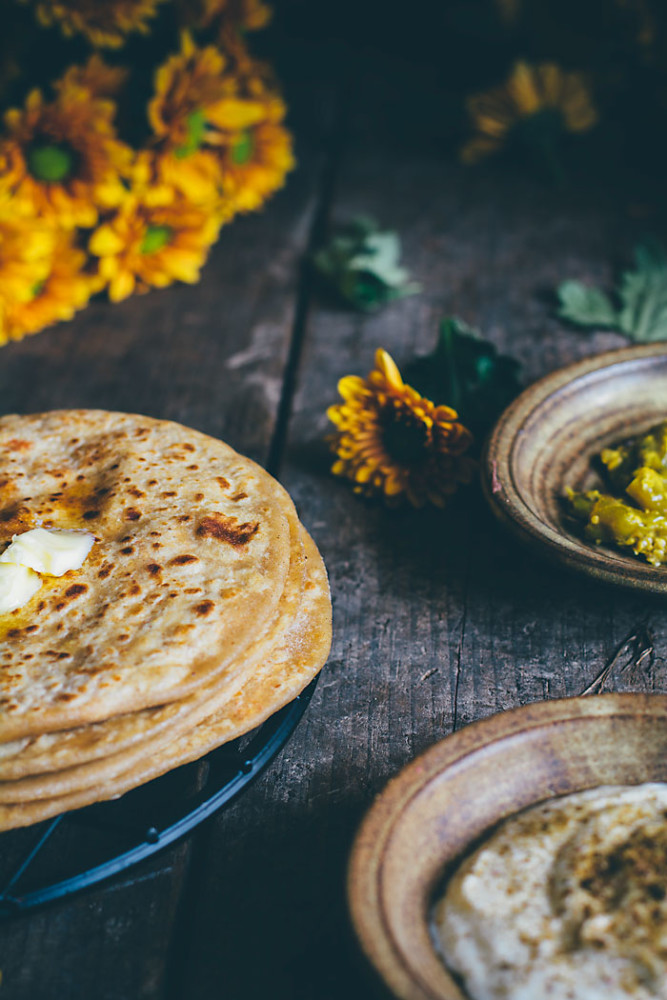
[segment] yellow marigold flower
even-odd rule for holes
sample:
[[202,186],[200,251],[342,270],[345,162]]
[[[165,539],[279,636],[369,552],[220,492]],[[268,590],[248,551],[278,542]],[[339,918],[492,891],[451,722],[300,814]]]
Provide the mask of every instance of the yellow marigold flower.
[[151,183],[152,187],[171,189],[175,198],[179,193],[193,204],[201,206],[209,205],[213,211],[219,212],[225,222],[235,213],[231,200],[224,195],[222,170],[219,157],[208,150],[200,150],[184,158],[177,157],[172,150],[167,149],[149,153],[152,175],[154,179]]
[[86,306],[92,294],[102,286],[99,277],[86,273],[87,254],[73,244],[71,232],[61,231],[56,235],[48,269],[41,280],[33,281],[30,297],[24,300],[6,298],[0,311],[0,343],[20,339],[26,335],[35,333],[56,322],[71,319],[76,312]]
[[34,294],[34,288],[45,280],[50,270],[56,240],[55,231],[41,220],[20,218],[5,208],[0,215],[0,306],[3,313],[9,304],[29,302]]
[[41,24],[47,27],[58,24],[66,38],[82,34],[96,47],[118,48],[124,44],[127,34],[133,32],[148,33],[150,29],[148,22],[156,13],[158,5],[167,0],[37,0],[36,7],[37,16]]
[[464,163],[473,163],[499,150],[517,127],[549,116],[559,128],[576,133],[590,129],[597,122],[597,113],[583,75],[575,72],[565,72],[552,62],[533,66],[520,60],[515,65],[505,84],[468,97],[466,105],[475,133],[460,151]]
[[183,32],[181,53],[169,58],[156,74],[155,95],[149,105],[149,116],[161,157],[159,167],[160,177],[192,200],[200,202],[219,196],[221,189],[236,211],[248,211],[259,207],[266,197],[282,185],[286,174],[294,165],[291,136],[281,123],[285,113],[284,103],[268,85],[268,80],[260,65],[256,75],[245,76],[228,72],[225,56],[214,45],[198,49],[188,32]]
[[28,97],[24,109],[10,109],[5,115],[8,136],[0,142],[0,157],[7,167],[0,178],[0,189],[6,197],[11,196],[19,208],[26,206],[35,214],[51,219],[64,228],[94,226],[100,209],[116,206],[126,194],[119,175],[131,161],[131,150],[116,138],[113,122],[116,107],[112,101],[93,97],[87,89],[71,86],[62,88],[53,102],[45,103],[40,90],[34,90]]
[[160,174],[160,154],[150,149],[144,149],[137,154],[130,170],[129,177],[132,192],[144,205],[157,206],[171,205],[178,197],[178,190],[167,180],[163,180]]
[[239,81],[239,95],[237,99],[220,102],[214,110],[213,120],[217,131],[210,138],[211,145],[217,144],[222,166],[226,194],[233,200],[236,211],[245,212],[259,208],[266,199],[283,185],[287,174],[295,165],[292,136],[283,124],[287,108],[277,90],[270,66],[246,56],[240,63],[238,51],[233,57]]
[[62,79],[54,85],[56,91],[66,91],[73,87],[86,89],[95,97],[113,97],[118,93],[124,84],[129,74],[129,69],[121,66],[110,66],[96,53],[91,56],[86,64],[82,66],[74,65],[67,70]]
[[259,208],[270,195],[283,186],[287,174],[295,165],[291,134],[281,124],[267,121],[246,129],[233,136],[228,146],[221,148],[225,192],[238,212],[247,212]]
[[201,268],[207,257],[209,248],[217,238],[221,222],[217,215],[179,199],[168,205],[149,204],[133,193],[127,199],[114,217],[96,230],[90,241],[90,252],[100,258],[99,274],[107,285],[111,301],[120,301],[135,292],[145,292],[151,287],[164,287],[178,280],[190,283],[198,281]]
[[437,406],[404,383],[397,367],[387,352],[379,348],[375,357],[375,367],[365,379],[347,375],[337,386],[344,403],[331,406],[326,413],[338,429],[328,440],[337,457],[331,468],[334,474],[348,478],[354,483],[354,491],[365,496],[381,495],[390,506],[405,499],[418,508],[429,502],[441,508],[460,484],[470,482],[476,464],[466,454],[472,443],[472,434],[459,422],[456,411],[446,406]]
[[227,222],[234,214],[234,204],[223,194],[221,166],[218,158],[207,150],[201,150],[184,159],[177,158],[170,149],[147,149],[138,153],[130,173],[132,192],[147,206],[166,206],[184,198],[192,205],[205,210],[216,217],[219,223]]
[[166,141],[183,157],[199,149],[205,140],[211,119],[210,113],[223,100],[234,97],[238,87],[236,79],[226,72],[226,60],[221,51],[213,45],[197,48],[189,32],[183,32],[181,38],[181,51],[173,55],[155,72],[155,95],[149,103],[148,110],[149,121],[157,138]]

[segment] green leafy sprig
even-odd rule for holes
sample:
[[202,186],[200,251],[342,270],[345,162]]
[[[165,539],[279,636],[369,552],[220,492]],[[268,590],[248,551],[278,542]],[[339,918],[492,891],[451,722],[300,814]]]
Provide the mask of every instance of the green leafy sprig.
[[438,405],[448,405],[456,410],[461,420],[480,440],[501,412],[521,389],[519,363],[512,357],[499,354],[495,346],[482,338],[478,331],[457,317],[447,317],[441,322],[439,336],[433,354],[417,358],[406,366],[403,375],[405,382]]
[[314,264],[318,272],[344,301],[360,311],[375,311],[391,301],[420,292],[420,286],[410,280],[408,271],[399,264],[401,248],[399,236],[394,231],[382,231],[373,219],[359,216],[335,234],[327,245],[313,256]]
[[558,316],[578,326],[613,329],[636,341],[643,342],[667,340],[667,256],[663,247],[655,241],[648,241],[637,246],[634,251],[635,269],[623,271],[612,298],[600,289],[587,286],[576,280],[569,280],[562,283],[558,289],[559,307]]

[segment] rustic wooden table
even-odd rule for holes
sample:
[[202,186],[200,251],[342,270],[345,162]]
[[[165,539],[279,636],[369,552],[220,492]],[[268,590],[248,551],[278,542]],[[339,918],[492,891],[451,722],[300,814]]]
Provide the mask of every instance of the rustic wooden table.
[[[624,343],[616,334],[579,334],[555,320],[548,294],[563,277],[578,275],[606,283],[614,255],[625,255],[645,226],[625,193],[625,179],[600,183],[599,171],[584,168],[572,187],[556,191],[530,173],[496,161],[473,171],[460,166],[438,130],[437,94],[428,71],[277,37],[298,141],[299,169],[263,214],[238,220],[225,230],[199,285],[172,288],[114,306],[97,302],[73,321],[1,350],[0,396],[5,413],[79,406],[135,411],[182,422],[224,439],[269,467],[289,489],[329,568],[334,607],[333,649],[307,713],[284,751],[240,799],[187,839],[93,891],[0,925],[2,1000],[191,1000],[334,1000],[365,995],[365,976],[347,928],[344,877],[352,837],[365,810],[390,777],[427,746],[474,720],[532,700],[578,695],[609,665],[606,690],[666,690],[667,617],[662,603],[634,593],[607,589],[553,568],[517,548],[492,519],[475,487],[444,511],[391,513],[361,501],[328,474],[325,407],[336,399],[336,381],[346,373],[366,374],[380,344],[400,362],[431,348],[441,315],[456,312],[523,362],[526,382],[578,357]],[[361,212],[372,214],[402,235],[405,262],[423,286],[423,292],[366,319],[322,299],[303,260],[334,222]]]

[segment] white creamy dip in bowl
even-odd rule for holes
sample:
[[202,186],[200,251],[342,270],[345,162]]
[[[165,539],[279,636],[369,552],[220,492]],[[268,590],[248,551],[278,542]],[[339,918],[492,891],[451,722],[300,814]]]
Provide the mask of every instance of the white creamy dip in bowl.
[[[354,930],[372,968],[393,995],[404,1000],[470,1000],[459,975],[448,968],[433,924],[434,909],[448,879],[504,820],[547,800],[606,786],[636,786],[649,782],[667,782],[667,695],[613,694],[591,697],[541,702],[491,717],[467,727],[441,741],[402,770],[375,801],[358,831],[348,869],[348,897]],[[587,981],[593,965],[581,959],[581,976]],[[535,992],[522,994],[520,1000],[538,1000]],[[640,1000],[657,994],[635,994]],[[506,995],[518,1000],[519,994],[511,991]],[[585,1000],[593,1000],[595,994],[588,991]],[[604,1000],[617,1000],[608,991]]]

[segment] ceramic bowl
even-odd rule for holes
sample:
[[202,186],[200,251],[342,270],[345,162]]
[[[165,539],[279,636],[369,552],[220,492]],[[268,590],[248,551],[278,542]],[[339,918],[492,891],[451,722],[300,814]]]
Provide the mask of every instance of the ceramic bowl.
[[548,798],[603,785],[667,781],[667,695],[611,694],[593,697],[542,702],[500,714],[467,727],[441,741],[400,772],[373,804],[356,836],[348,871],[348,899],[354,928],[363,951],[389,994],[404,1000],[465,1000],[465,996],[439,957],[430,929],[430,909],[447,873],[483,835],[508,816]]
[[591,463],[603,447],[642,433],[667,417],[667,343],[635,346],[601,354],[557,370],[528,388],[505,410],[489,438],[482,462],[482,480],[485,495],[497,517],[519,537],[558,562],[599,579],[667,595],[667,565],[656,568],[629,554],[589,543],[576,534],[576,527],[568,522],[562,499],[566,486],[584,490],[600,484],[600,478]]

